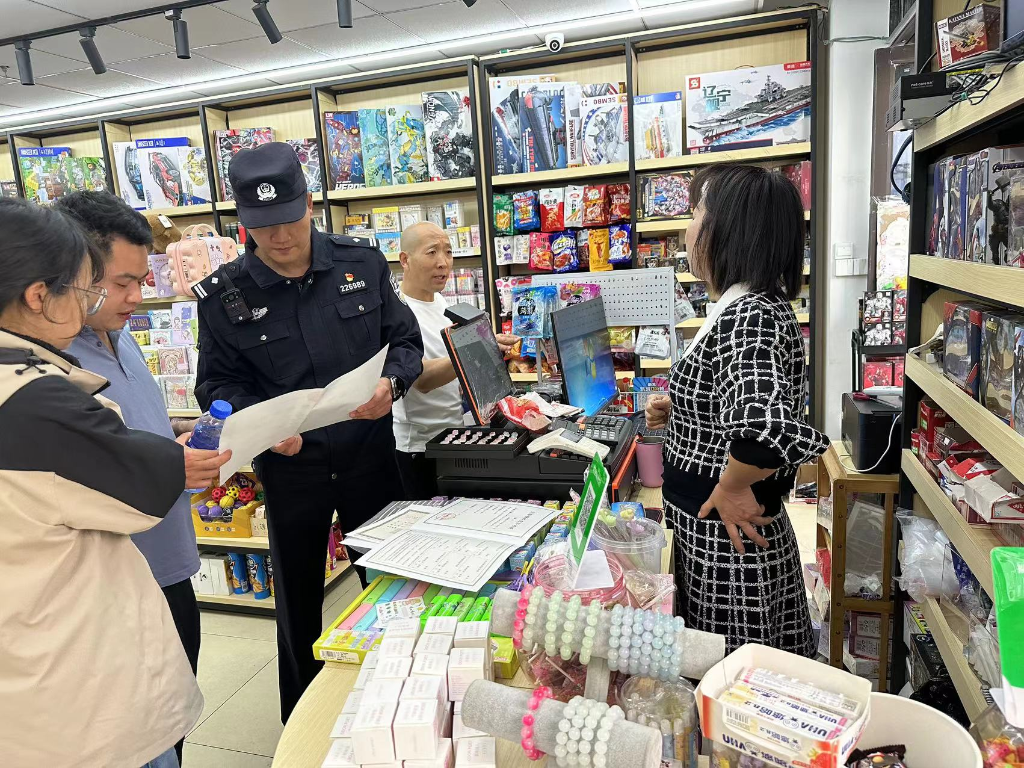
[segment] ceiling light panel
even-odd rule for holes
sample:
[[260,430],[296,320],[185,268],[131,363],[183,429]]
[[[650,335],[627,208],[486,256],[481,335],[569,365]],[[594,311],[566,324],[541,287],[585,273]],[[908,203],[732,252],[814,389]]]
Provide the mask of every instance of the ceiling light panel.
[[3,22],[0,33],[4,38],[37,32],[41,30],[71,25],[87,20],[89,16],[80,16],[27,0],[2,0],[0,12]]
[[428,42],[449,41],[471,36],[514,30],[525,26],[524,22],[498,0],[481,0],[472,8],[466,8],[460,0],[452,0],[444,5],[388,14],[388,18]]
[[163,88],[162,84],[110,69],[101,77],[97,77],[90,68],[38,78],[36,83],[101,98],[119,96],[156,88]]
[[322,54],[287,38],[272,46],[265,37],[256,39],[193,49],[193,53],[215,61],[248,71],[256,72],[300,65],[323,60]]
[[289,34],[289,38],[320,52],[328,57],[342,59],[363,54],[373,54],[422,44],[422,40],[402,29],[392,22],[382,16],[374,16],[357,21],[354,29],[339,29],[336,21],[319,27],[301,30]]
[[123,63],[117,68],[121,71],[168,85],[188,85],[231,76],[249,74],[244,70],[216,62],[201,56],[194,52],[191,59],[185,60],[177,59],[175,54],[171,53]]
[[7,104],[17,108],[38,109],[57,108],[76,103],[91,101],[92,97],[46,86],[38,82],[34,87],[25,87],[16,82],[0,86],[0,104]]

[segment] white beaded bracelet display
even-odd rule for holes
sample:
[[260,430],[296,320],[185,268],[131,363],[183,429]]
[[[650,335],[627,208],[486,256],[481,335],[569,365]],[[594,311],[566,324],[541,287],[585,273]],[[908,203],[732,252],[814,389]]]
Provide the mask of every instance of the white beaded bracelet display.
[[620,707],[576,696],[563,708],[563,716],[558,725],[555,751],[556,763],[561,768],[573,766],[605,768],[608,743],[614,723],[624,718],[624,714]]

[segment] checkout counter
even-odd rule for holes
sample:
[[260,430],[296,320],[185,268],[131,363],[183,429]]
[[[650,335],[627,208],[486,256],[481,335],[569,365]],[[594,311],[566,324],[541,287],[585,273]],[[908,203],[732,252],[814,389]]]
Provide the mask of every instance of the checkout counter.
[[438,489],[443,495],[491,498],[523,497],[525,488],[532,498],[568,500],[571,487],[578,489],[595,450],[607,451],[603,458],[611,479],[611,501],[621,501],[636,477],[636,423],[631,419],[601,414],[618,393],[603,302],[600,297],[551,313],[554,340],[562,375],[562,393],[556,398],[578,408],[578,413],[586,417],[582,422],[556,419],[542,449],[538,450],[537,437],[504,417],[497,403],[508,396],[517,394],[487,316],[462,304],[450,309],[448,315],[456,324],[445,330],[444,340],[476,425],[459,430],[445,430],[426,445],[426,457],[437,461]]

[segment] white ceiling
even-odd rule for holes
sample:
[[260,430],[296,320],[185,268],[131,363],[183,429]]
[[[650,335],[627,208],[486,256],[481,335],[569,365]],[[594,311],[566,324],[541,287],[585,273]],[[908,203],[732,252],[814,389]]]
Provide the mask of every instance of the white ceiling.
[[[0,82],[0,128],[118,109],[141,107],[448,57],[539,45],[545,32],[563,28],[567,41],[640,31],[676,23],[721,17],[755,9],[760,0],[480,0],[470,9],[460,0],[353,0],[354,29],[339,29],[333,0],[270,0],[268,6],[285,38],[272,47],[251,13],[252,0],[224,0],[213,5],[184,10],[192,49],[191,60],[176,59],[171,24],[160,15],[100,28],[95,39],[109,71],[99,77],[90,70],[76,33],[34,41],[31,49],[36,86],[20,85],[12,46],[0,47]],[[0,0],[0,37],[12,37],[128,11],[153,7],[168,0]]]

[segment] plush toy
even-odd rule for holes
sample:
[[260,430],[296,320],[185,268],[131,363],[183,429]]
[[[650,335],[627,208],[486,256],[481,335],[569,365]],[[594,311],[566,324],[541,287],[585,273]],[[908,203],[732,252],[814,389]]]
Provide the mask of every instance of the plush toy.
[[[177,242],[181,239],[182,235],[181,231],[172,223],[167,219],[156,214],[148,213],[145,215],[152,231],[154,240],[153,245],[153,253],[165,254],[169,245]],[[163,222],[168,222],[169,226]]]

